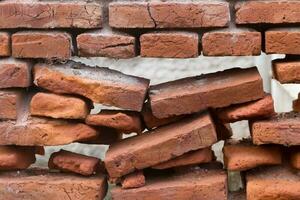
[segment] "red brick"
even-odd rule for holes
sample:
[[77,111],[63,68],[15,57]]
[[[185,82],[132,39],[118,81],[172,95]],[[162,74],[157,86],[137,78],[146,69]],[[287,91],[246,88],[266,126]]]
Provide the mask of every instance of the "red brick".
[[298,147],[293,148],[291,149],[290,158],[290,165],[294,168],[300,170],[300,148]]
[[275,60],[272,62],[273,68],[273,75],[277,81],[278,80],[280,83],[284,84],[285,83],[299,83],[300,81],[300,61],[295,60],[281,59],[277,59],[279,60]]
[[35,31],[33,32],[19,32],[12,35],[12,55],[17,58],[42,58],[51,59],[55,58],[62,59],[67,59],[71,57],[72,45],[72,41],[71,37],[68,33],[60,32],[41,32]]
[[275,116],[269,119],[261,120],[254,121],[250,122],[250,126],[253,142],[253,143],[258,145],[265,144],[279,144],[289,146],[300,145],[300,114],[291,112],[292,113],[282,113]]
[[227,123],[232,123],[238,121],[253,119],[258,118],[267,118],[272,116],[275,115],[273,97],[269,94],[265,94],[265,96],[261,99],[252,102],[241,104],[231,106],[224,108],[218,109],[216,110],[218,117],[222,122]]
[[152,112],[151,107],[149,102],[146,102],[143,107],[143,109],[141,113],[143,118],[143,120],[147,129],[150,130],[154,128],[155,128],[175,122],[187,116],[183,115],[179,116],[174,116],[167,118],[160,119],[154,116]]
[[103,166],[102,161],[97,158],[83,155],[63,150],[60,150],[60,151],[53,153],[50,158],[48,164],[49,169],[57,169],[63,172],[72,172],[86,176],[89,176],[97,173]]
[[90,112],[90,108],[89,103],[88,103],[82,99],[76,97],[47,93],[39,92],[32,97],[30,104],[30,111],[31,115],[40,116],[50,117],[54,118],[75,119],[85,119],[86,117]]
[[235,142],[230,141],[226,143],[223,149],[224,157],[224,164],[228,170],[233,171],[245,171],[259,166],[266,165],[280,165],[282,162],[282,155],[281,150],[279,146],[257,146],[253,145],[249,142],[241,142],[233,141]]
[[140,37],[141,53],[141,57],[151,57],[172,58],[190,58],[198,56],[198,36],[196,33],[180,32],[157,32],[155,33],[148,33],[144,34]]
[[92,114],[87,116],[86,121],[85,119],[86,124],[97,126],[103,126],[112,128],[116,129],[121,133],[129,134],[130,133],[140,133],[144,130],[139,113],[135,112],[126,111],[114,110],[101,110],[101,112],[97,114]]
[[35,200],[56,200],[61,199],[84,200],[82,199],[95,200],[104,199],[107,191],[107,184],[106,179],[103,175],[99,175],[90,177],[76,176],[71,174],[65,173],[51,173],[45,170],[30,169],[32,170],[21,171],[19,172],[2,172],[0,175],[0,189],[1,197],[8,200],[18,199]]
[[247,200],[268,200],[283,199],[290,200],[295,199],[299,199],[300,193],[300,187],[299,174],[297,174],[297,171],[291,171],[290,169],[282,167],[271,167],[273,168],[267,167],[269,168],[264,168],[255,170],[248,173],[246,177],[247,181]]
[[207,113],[203,113],[203,114],[192,117],[173,124],[158,128],[153,131],[134,137],[129,138],[118,143],[111,145],[106,154],[105,163],[106,168],[111,178],[117,178],[139,169],[143,169],[171,159],[179,156],[187,152],[211,146],[213,144],[217,141],[215,129],[210,117]]
[[100,28],[102,25],[102,9],[100,4],[83,2],[84,1],[73,3],[75,2],[50,1],[50,2],[30,0],[28,1],[23,1],[14,0],[10,1],[2,1],[0,4],[0,29],[9,28],[37,28],[41,29],[56,28]]
[[28,147],[8,146],[0,146],[0,170],[16,170],[25,169],[27,168],[36,161],[35,154],[35,147]]
[[22,95],[23,97],[22,91],[14,90],[0,90],[0,119],[10,119],[15,120],[17,119],[18,111],[20,105],[22,100]]
[[287,54],[296,55],[300,54],[300,45],[298,42],[294,42],[300,40],[300,29],[287,28],[283,29],[277,29],[269,30],[265,32],[265,52],[268,54]]
[[31,81],[32,81],[31,74],[31,65],[29,62],[20,60],[12,59],[3,59],[1,60],[0,61],[0,88],[22,87],[28,87],[32,84]]
[[95,137],[89,138],[86,140],[81,141],[81,143],[92,144],[99,144],[110,145],[119,141],[122,140],[122,136],[124,135],[115,129],[107,127],[92,127],[97,130],[98,134]]
[[202,39],[202,43],[203,55],[208,56],[249,56],[253,55],[253,56],[261,54],[261,48],[262,40],[260,32],[240,29],[229,29],[225,30],[221,30],[208,32],[204,33]]
[[11,54],[10,40],[10,36],[9,34],[4,32],[0,32],[0,54],[1,58],[3,56],[10,56]]
[[192,165],[210,162],[214,159],[214,154],[211,148],[203,148],[205,149],[201,149],[194,151],[186,153],[176,158],[174,158],[170,160],[159,164],[152,167],[152,168],[157,169],[166,169],[170,168],[183,166]]
[[109,8],[109,23],[111,27],[120,28],[189,28],[212,27],[223,27],[227,26],[229,21],[230,21],[229,4],[225,2],[190,2],[186,3],[182,2],[116,2],[114,3],[110,3]]
[[122,178],[121,184],[123,189],[127,189],[143,187],[145,184],[145,177],[143,173],[143,171],[136,171],[138,172],[134,172],[123,177]]
[[136,43],[135,38],[129,35],[116,33],[100,33],[96,32],[94,33],[84,33],[77,36],[77,45],[79,56],[86,57],[103,57],[120,58],[124,59],[125,58],[131,58],[136,56]]
[[134,199],[141,200],[141,199],[146,200],[154,199],[159,200],[180,200],[185,199],[218,200],[227,200],[227,178],[225,173],[221,170],[214,170],[200,169],[194,171],[183,173],[177,175],[161,176],[154,177],[147,179],[147,184],[143,187],[132,189],[125,190],[118,187],[112,188],[112,198],[115,199],[130,200]]
[[267,23],[272,24],[300,23],[300,2],[295,1],[291,0],[269,0],[267,1],[250,1],[238,2],[235,7],[236,15],[235,13],[236,19],[236,24],[265,24]]
[[293,103],[293,111],[298,112],[300,112],[300,92],[298,95],[298,99],[294,100]]
[[264,95],[262,80],[259,73],[256,68],[242,69],[236,68],[221,72],[186,78],[151,86],[149,91],[152,114],[158,118],[166,118],[175,115],[180,115],[198,112],[210,107],[215,108],[226,107],[232,104],[244,103],[262,98]]
[[76,94],[84,96],[90,99],[94,102],[136,111],[141,111],[145,98],[150,80],[138,77],[126,75],[120,72],[106,68],[92,67],[71,61],[61,65],[56,65],[38,64],[34,66],[34,83],[38,86],[56,93],[65,94]]

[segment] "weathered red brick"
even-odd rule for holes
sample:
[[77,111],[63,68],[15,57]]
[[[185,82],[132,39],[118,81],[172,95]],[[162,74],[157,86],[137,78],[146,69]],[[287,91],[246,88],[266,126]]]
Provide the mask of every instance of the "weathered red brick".
[[135,199],[142,200],[140,199],[148,200],[152,199],[161,200],[169,200],[196,199],[211,200],[215,199],[222,200],[227,200],[227,178],[225,173],[222,170],[202,169],[192,171],[183,173],[181,173],[176,175],[152,177],[148,179],[146,185],[143,187],[132,189],[125,190],[118,187],[112,188],[112,198],[115,199],[130,200]]
[[11,55],[10,36],[8,33],[4,32],[0,32],[0,54],[1,58],[3,56],[9,56]]
[[293,103],[293,111],[298,112],[300,112],[300,92],[298,95],[298,99],[294,100]]
[[100,170],[104,168],[102,163],[100,159],[93,157],[79,154],[64,150],[60,150],[60,151],[53,153],[50,158],[48,164],[49,169],[57,169],[63,172],[72,172],[87,176],[89,176],[95,174]]
[[128,111],[114,110],[101,110],[101,112],[97,114],[92,114],[87,116],[86,121],[85,119],[86,124],[97,126],[103,126],[112,128],[116,129],[121,133],[129,134],[130,133],[141,133],[144,129],[139,113],[135,112]]
[[74,119],[85,119],[90,112],[90,108],[89,103],[79,98],[70,96],[60,95],[49,93],[47,93],[39,92],[32,97],[30,104],[30,111],[31,115],[39,116],[43,116],[55,118]]
[[0,119],[8,119],[17,120],[18,110],[19,109],[22,101],[23,92],[19,90],[0,90]]
[[253,119],[258,118],[267,118],[272,116],[275,115],[273,97],[269,94],[265,94],[265,96],[261,99],[252,102],[241,104],[233,105],[225,108],[221,108],[216,110],[217,115],[220,120],[225,123],[232,123],[237,121]]
[[0,170],[16,170],[25,169],[27,168],[36,161],[35,154],[35,147],[30,147],[10,146],[0,146]]
[[253,56],[261,54],[261,48],[262,42],[261,33],[256,31],[247,30],[241,29],[229,29],[225,30],[220,30],[208,32],[204,33],[202,40],[202,45],[203,55],[208,56],[249,56],[253,55]]
[[122,58],[131,58],[136,56],[136,43],[135,38],[129,35],[118,33],[101,33],[95,32],[93,33],[84,33],[77,36],[77,45],[79,56],[88,57],[101,57]]
[[17,121],[0,121],[0,145],[10,145],[33,146],[47,146],[62,145],[83,140],[87,140],[96,137],[98,133],[96,130],[89,126],[78,122],[71,122],[62,120],[41,118],[29,118],[24,114],[19,117]]
[[247,200],[274,200],[279,198],[282,199],[299,199],[300,193],[300,187],[299,174],[297,174],[297,171],[293,171],[285,167],[279,167],[275,166],[277,167],[272,167],[260,168],[247,173],[246,180],[247,178]]
[[153,33],[148,33],[141,35],[140,40],[141,49],[141,53],[140,53],[142,57],[152,57],[173,58],[190,58],[198,56],[198,48],[199,44],[198,38],[198,34],[194,33],[182,32],[157,32]]
[[179,156],[187,152],[211,146],[213,144],[217,141],[216,133],[210,117],[206,112],[202,114],[163,127],[161,127],[147,133],[134,137],[129,138],[118,143],[111,145],[106,154],[105,160],[104,160],[106,168],[111,178],[117,178],[130,173],[138,169],[143,169],[171,159]]
[[143,173],[143,171],[137,171],[122,177],[121,184],[123,189],[127,189],[143,187],[145,184],[145,177]]
[[38,86],[56,93],[67,94],[78,94],[86,97],[97,103],[101,103],[107,105],[114,106],[126,109],[130,109],[136,111],[141,111],[150,81],[146,79],[138,77],[126,75],[120,72],[106,68],[92,67],[79,63],[69,61],[68,63],[60,65],[56,65],[38,64],[34,66],[34,83]]
[[283,84],[286,83],[299,83],[300,81],[300,61],[295,60],[281,59],[277,59],[272,62],[273,70],[273,75],[277,81],[278,79],[278,81]]
[[203,148],[205,149],[201,149],[194,151],[186,153],[180,156],[154,166],[151,168],[158,169],[166,169],[176,167],[191,165],[204,163],[211,162],[214,158],[214,154],[211,148]]
[[36,31],[32,32],[19,32],[12,35],[12,53],[13,57],[20,58],[42,58],[51,59],[55,58],[62,59],[67,59],[71,57],[72,51],[72,41],[71,37],[68,33],[62,32],[41,32]]
[[226,140],[232,137],[233,134],[232,129],[229,123],[225,123],[220,120],[217,116],[215,111],[212,109],[210,109],[210,113],[212,117],[216,129],[217,135],[218,140]]
[[289,113],[282,113],[272,117],[273,118],[263,120],[259,120],[250,122],[250,126],[253,142],[253,143],[258,145],[265,144],[279,144],[289,146],[300,145],[300,114],[291,112]]
[[279,146],[257,146],[253,145],[249,142],[244,142],[230,141],[225,144],[223,149],[224,157],[224,164],[228,170],[233,171],[245,171],[259,166],[266,165],[278,165],[282,163],[282,155],[281,150]]
[[198,112],[210,107],[214,108],[225,107],[233,104],[244,103],[262,98],[264,95],[262,80],[261,76],[256,68],[242,69],[236,68],[221,72],[186,78],[151,86],[149,91],[152,114],[158,118],[166,118],[175,115],[180,115]]
[[9,28],[37,28],[41,29],[56,28],[101,28],[102,24],[102,9],[101,5],[97,3],[80,1],[76,2],[50,1],[37,1],[33,0],[25,1],[11,0],[13,1],[0,1],[0,29]]
[[45,170],[30,169],[32,170],[21,171],[19,172],[2,172],[0,175],[0,189],[1,197],[8,200],[16,199],[41,200],[39,199],[48,200],[68,199],[77,200],[84,200],[82,199],[95,200],[104,199],[107,191],[107,182],[105,176],[101,175],[91,176],[93,177],[76,176],[71,174],[65,173],[51,173]]
[[225,2],[186,2],[188,3],[180,2],[115,2],[109,4],[109,23],[111,27],[120,28],[189,28],[212,27],[223,27],[227,26],[229,21],[230,21],[229,4]]
[[31,74],[31,65],[29,62],[21,60],[11,59],[4,59],[0,60],[0,88],[22,87],[28,87],[32,84],[31,81],[32,81]]
[[300,170],[300,148],[298,147],[294,147],[296,148],[292,148],[290,154],[290,163],[293,168]]
[[275,29],[267,30],[265,33],[265,52],[268,54],[287,54],[296,55],[300,54],[300,45],[298,42],[294,42],[300,40],[300,29],[287,28],[283,28],[281,29]]
[[236,24],[267,24],[265,23],[273,24],[300,23],[300,2],[295,1],[291,0],[269,0],[267,1],[247,1],[239,2],[235,5],[236,19]]
[[167,118],[160,119],[154,116],[151,109],[150,103],[148,100],[144,105],[141,113],[143,118],[143,120],[147,129],[150,130],[154,128],[155,128],[175,122],[187,116],[183,115],[179,116],[174,116]]

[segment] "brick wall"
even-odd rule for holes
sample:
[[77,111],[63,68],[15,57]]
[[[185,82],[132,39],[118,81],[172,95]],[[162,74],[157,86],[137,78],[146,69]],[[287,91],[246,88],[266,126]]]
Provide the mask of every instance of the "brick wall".
[[[295,199],[299,197],[299,177],[283,163],[282,153],[288,154],[288,161],[294,169],[299,170],[299,111],[298,100],[293,102],[295,112],[285,113],[275,113],[273,99],[265,83],[269,81],[264,78],[269,69],[230,62],[229,66],[206,71],[196,68],[188,74],[177,76],[168,81],[163,72],[160,81],[148,79],[146,74],[154,70],[165,71],[163,63],[170,59],[175,59],[184,66],[194,63],[201,56],[217,63],[221,56],[229,60],[235,57],[247,56],[251,60],[262,54],[286,54],[286,58],[274,60],[271,64],[274,79],[283,84],[299,83],[300,77],[299,59],[300,49],[300,32],[297,27],[300,23],[300,2],[291,0],[253,1],[93,1],[45,1],[31,0],[25,1],[7,0],[0,3],[0,170],[13,171],[1,174],[0,191],[6,199],[103,199],[106,195],[108,182],[118,185],[111,191],[113,199],[209,199],[226,199],[233,195],[227,188],[227,172],[237,171],[246,178],[247,192],[241,191],[241,195],[250,200],[281,197],[285,199]],[[112,62],[138,63],[143,59],[159,59],[153,67],[147,66],[137,75],[129,68],[119,70],[88,64],[91,57],[95,58],[102,57]],[[99,155],[89,156],[65,150],[60,146],[76,143],[91,145],[110,145],[104,159]],[[238,142],[231,137],[237,134],[233,123],[247,120],[252,137]],[[36,155],[47,157],[49,170],[28,169],[36,160]],[[217,143],[223,144],[224,166],[216,160],[211,147]],[[44,148],[55,146],[62,150],[45,156]],[[92,109],[99,105],[107,107],[98,112]],[[42,190],[37,190],[37,185],[43,185]],[[13,170],[23,170],[18,175]],[[273,167],[264,165],[278,165]]]

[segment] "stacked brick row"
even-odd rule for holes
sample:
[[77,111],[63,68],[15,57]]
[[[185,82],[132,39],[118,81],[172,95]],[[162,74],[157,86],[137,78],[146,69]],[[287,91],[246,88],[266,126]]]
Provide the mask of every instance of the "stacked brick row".
[[[216,161],[211,145],[225,139],[224,154],[224,166],[229,171],[238,171],[245,176],[247,199],[298,199],[300,183],[297,172],[300,168],[299,114],[293,112],[276,114],[271,95],[264,92],[262,79],[256,67],[245,69],[236,68],[210,74],[195,76],[151,86],[148,79],[128,75],[103,67],[92,67],[71,60],[71,56],[91,57],[132,58],[137,56],[164,58],[192,58],[200,55],[209,56],[250,56],[259,55],[262,49],[267,54],[279,53],[288,55],[285,60],[273,61],[274,77],[282,83],[294,83],[299,81],[299,64],[296,59],[300,51],[299,32],[295,27],[300,21],[300,2],[287,0],[227,2],[223,1],[189,1],[185,2],[171,1],[156,2],[140,1],[107,1],[100,3],[96,1],[28,1],[6,0],[0,2],[0,169],[8,172],[0,173],[0,194],[5,199],[103,199],[107,192],[107,180],[116,185],[111,191],[113,199],[228,199],[227,176],[222,164]],[[104,160],[63,150],[52,154],[48,164],[50,171],[32,168],[28,169],[35,161],[35,154],[44,154],[44,146],[54,146],[74,143],[103,144],[110,145]],[[230,123],[248,119],[252,138],[235,142],[232,138]],[[95,103],[113,107],[96,114],[90,114]],[[123,134],[136,133],[136,136],[123,139]],[[298,101],[294,102],[294,110],[299,111]],[[265,165],[278,165],[271,168]],[[21,170],[18,174],[12,170]]]

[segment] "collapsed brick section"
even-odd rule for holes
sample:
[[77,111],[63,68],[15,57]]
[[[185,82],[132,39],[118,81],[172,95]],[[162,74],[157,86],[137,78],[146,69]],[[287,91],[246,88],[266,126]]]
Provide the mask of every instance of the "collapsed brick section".
[[133,189],[125,190],[118,187],[112,189],[112,198],[114,199],[131,200],[137,197],[140,199],[171,199],[175,200],[188,199],[198,199],[209,200],[213,199],[226,200],[227,198],[227,178],[225,174],[222,170],[202,169],[176,175],[166,176],[168,177],[162,176],[155,177],[148,180],[147,178],[147,184],[143,187]]
[[12,35],[12,53],[13,57],[20,58],[43,58],[52,59],[56,58],[61,59],[67,59],[71,57],[72,51],[72,41],[71,37],[68,33],[60,32],[19,32]]
[[56,93],[65,94],[76,94],[84,96],[90,99],[94,102],[126,109],[130,109],[136,111],[141,111],[145,98],[150,80],[142,78],[126,75],[120,72],[106,68],[95,68],[71,61],[63,65],[56,65],[38,64],[34,66],[34,83],[38,86]]
[[63,199],[80,200],[84,199],[95,200],[103,199],[106,193],[107,189],[107,185],[106,178],[102,175],[98,175],[90,177],[76,176],[65,173],[50,173],[44,170],[32,170],[22,171],[18,173],[16,172],[5,172],[1,173],[0,178],[0,192],[3,198],[8,199],[23,199],[38,200],[43,199],[48,200]]
[[206,112],[200,115],[180,121],[180,122],[161,127],[147,133],[134,137],[129,138],[118,143],[112,145],[107,152],[104,162],[108,172],[111,178],[117,178],[132,172],[136,169],[143,169],[171,159],[193,150],[208,147],[215,143],[217,139],[216,133],[210,117]]
[[299,113],[283,113],[275,116],[269,119],[253,121],[250,123],[250,127],[253,141],[253,143],[258,145],[263,144],[279,144],[289,146],[300,145],[299,128],[298,130],[299,124]]
[[4,29],[11,28],[60,28],[101,28],[102,24],[102,9],[100,4],[89,2],[73,2],[47,1],[49,2],[41,1],[26,1],[22,2],[15,0],[11,1],[2,1],[0,4],[0,28]]
[[185,3],[181,2],[117,2],[109,4],[109,26],[117,28],[188,28],[211,27],[223,27],[228,25],[230,19],[229,8],[229,4],[224,2],[189,2]]
[[198,36],[196,33],[178,32],[160,32],[158,33],[150,33],[144,34],[140,37],[141,53],[141,57],[152,57],[173,58],[190,58],[198,56]]
[[187,114],[200,111],[210,107],[216,108],[230,106],[228,105],[242,103],[258,99],[264,96],[262,80],[256,68],[242,69],[237,68],[220,72],[182,79],[166,83],[151,86],[149,92],[152,114],[158,118],[166,118],[170,116],[177,115]]

